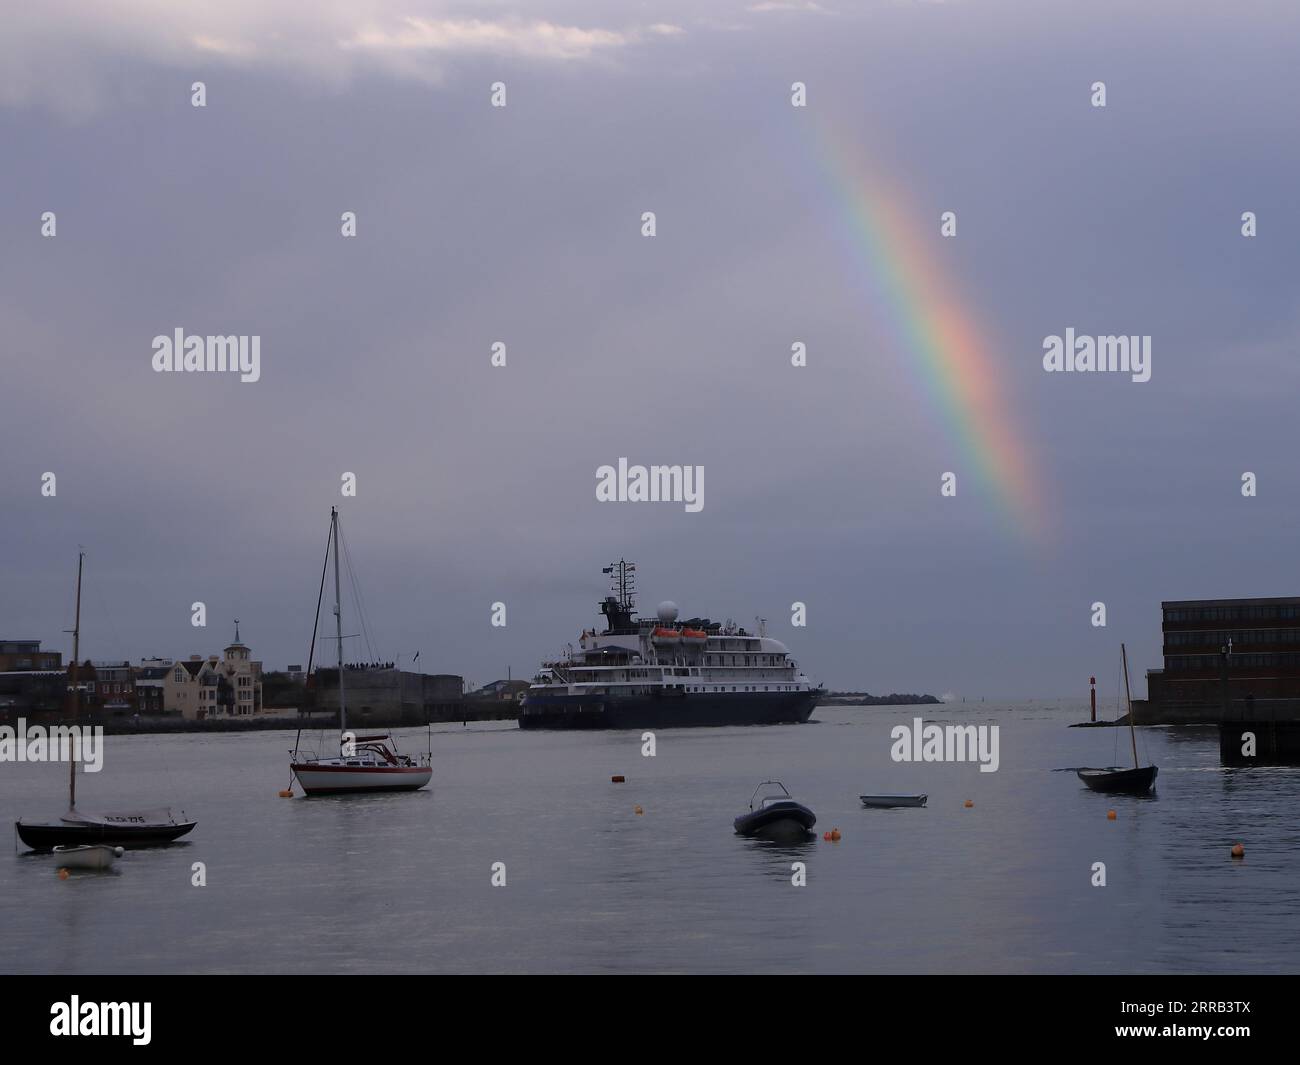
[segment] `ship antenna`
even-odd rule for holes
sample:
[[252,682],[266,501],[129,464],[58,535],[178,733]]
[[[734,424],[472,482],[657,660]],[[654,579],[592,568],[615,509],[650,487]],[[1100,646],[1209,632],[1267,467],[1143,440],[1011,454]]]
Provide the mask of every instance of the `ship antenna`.
[[606,615],[610,632],[632,628],[633,622],[635,587],[635,564],[621,559],[602,568],[602,572],[611,577],[611,590],[614,594],[606,598],[601,605],[601,612]]

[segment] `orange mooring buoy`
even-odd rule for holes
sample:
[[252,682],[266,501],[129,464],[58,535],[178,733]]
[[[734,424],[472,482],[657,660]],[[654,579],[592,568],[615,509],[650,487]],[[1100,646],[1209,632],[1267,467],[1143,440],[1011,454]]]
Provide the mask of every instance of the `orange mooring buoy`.
[[973,800],[967,799],[964,804],[965,808],[972,808],[974,805]]
[[1113,821],[1117,819],[1117,815],[1116,810],[1112,809],[1107,812],[1107,819]]
[[58,875],[61,880],[65,880],[69,878],[70,874],[68,868],[60,868],[58,871]]
[[1236,843],[1231,850],[1231,856],[1235,859],[1240,859],[1244,858],[1244,846],[1240,843]]
[[621,775],[615,775],[611,777],[611,782],[616,783],[625,783],[625,776]]
[[643,815],[644,811],[642,806],[638,804],[634,808],[634,813],[639,816]]
[[841,840],[841,831],[837,828],[833,828],[829,835],[830,841],[837,842]]
[[279,797],[285,798],[292,797],[293,793],[291,789],[284,789],[278,792]]

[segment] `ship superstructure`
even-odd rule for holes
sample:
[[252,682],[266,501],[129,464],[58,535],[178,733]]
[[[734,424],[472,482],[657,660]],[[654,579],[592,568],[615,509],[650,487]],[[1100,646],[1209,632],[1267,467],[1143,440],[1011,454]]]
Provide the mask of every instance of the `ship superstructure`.
[[526,694],[519,721],[522,728],[625,728],[806,722],[822,690],[807,678],[782,642],[767,636],[763,620],[754,634],[729,621],[722,623],[696,617],[681,621],[675,603],[661,603],[653,620],[635,616],[635,564],[621,559],[602,570],[611,578],[611,592],[599,605],[607,626],[604,632],[583,630],[577,645],[556,660],[545,662]]

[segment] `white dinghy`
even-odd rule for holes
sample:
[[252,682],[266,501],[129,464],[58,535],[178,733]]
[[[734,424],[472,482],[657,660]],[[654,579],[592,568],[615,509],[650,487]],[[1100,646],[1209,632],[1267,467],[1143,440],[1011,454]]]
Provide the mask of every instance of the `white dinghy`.
[[101,871],[111,869],[115,862],[124,852],[122,847],[103,844],[88,844],[76,846],[54,846],[53,852],[59,868],[73,870],[90,870]]

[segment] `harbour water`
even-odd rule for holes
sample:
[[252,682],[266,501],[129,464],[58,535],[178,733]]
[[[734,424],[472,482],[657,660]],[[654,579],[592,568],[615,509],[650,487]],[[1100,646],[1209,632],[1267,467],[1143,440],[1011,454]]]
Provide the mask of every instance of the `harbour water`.
[[[5,973],[734,972],[1289,972],[1300,968],[1299,770],[1221,768],[1213,730],[1140,729],[1138,749],[1160,767],[1155,798],[1094,795],[1065,767],[1125,764],[1128,730],[1065,728],[1088,713],[1083,702],[901,708],[819,708],[808,725],[662,731],[654,758],[642,757],[640,732],[522,732],[507,722],[433,729],[434,784],[424,792],[390,796],[282,799],[293,732],[109,737],[103,771],[79,779],[79,804],[90,807],[178,805],[199,822],[188,841],[155,851],[128,851],[113,873],[57,877],[55,858],[17,850],[0,863],[0,895],[6,903],[0,967]],[[981,774],[976,764],[894,763],[890,728],[914,720],[1000,726],[999,771]],[[731,828],[760,779],[779,777],[819,818],[815,843],[781,846],[740,839]],[[0,810],[5,818],[53,816],[66,800],[66,766],[0,764]],[[927,809],[865,811],[856,796],[866,792],[928,792]],[[398,733],[403,752],[423,751],[425,732]],[[806,887],[791,885],[795,862],[806,864]],[[1092,886],[1096,862],[1105,862],[1106,887]],[[193,886],[194,863],[203,863],[207,886]],[[505,886],[491,884],[497,862],[505,864]],[[1238,840],[1247,848],[1242,862],[1228,856]],[[834,826],[843,834],[838,844],[820,838]]]

